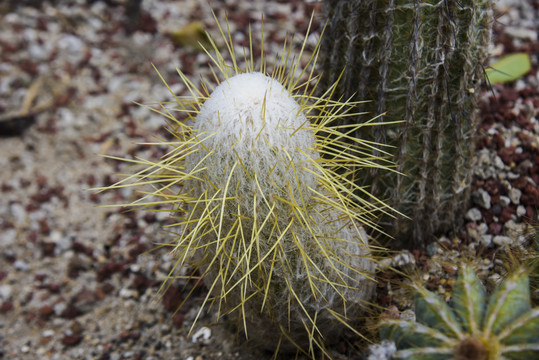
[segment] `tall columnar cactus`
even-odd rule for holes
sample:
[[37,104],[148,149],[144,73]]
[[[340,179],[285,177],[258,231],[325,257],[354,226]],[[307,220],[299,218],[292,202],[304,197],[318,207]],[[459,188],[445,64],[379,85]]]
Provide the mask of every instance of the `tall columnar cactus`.
[[387,199],[391,205],[413,220],[400,219],[387,221],[391,233],[401,239],[412,240],[415,245],[423,246],[430,241],[432,235],[450,230],[457,226],[469,196],[473,153],[473,137],[477,113],[476,106],[478,92],[482,79],[482,64],[486,58],[493,19],[491,0],[326,0],[327,26],[322,45],[322,65],[326,80],[330,83],[336,79],[345,67],[343,79],[338,88],[337,95],[358,100],[374,100],[366,104],[361,104],[360,109],[375,114],[384,114],[384,121],[404,120],[404,122],[390,126],[358,129],[355,135],[360,138],[393,145],[397,169],[402,175],[371,169],[369,177],[361,179],[363,185],[370,185],[377,196]]

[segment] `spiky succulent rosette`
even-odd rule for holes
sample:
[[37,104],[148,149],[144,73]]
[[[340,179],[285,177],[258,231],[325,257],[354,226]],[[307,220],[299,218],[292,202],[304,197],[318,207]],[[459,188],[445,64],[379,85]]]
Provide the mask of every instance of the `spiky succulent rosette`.
[[435,294],[421,287],[416,287],[415,302],[416,322],[400,320],[387,320],[382,323],[381,338],[394,340],[398,350],[394,355],[395,359],[441,360],[445,359],[472,360],[536,359],[539,352],[539,308],[532,309],[529,288],[529,279],[526,272],[522,270],[516,272],[504,280],[489,298],[483,286],[470,266],[464,266],[455,285],[451,307]]
[[[164,104],[158,112],[168,119],[175,141],[165,142],[172,150],[158,162],[131,160],[146,168],[110,187],[153,185],[154,189],[130,206],[172,205],[177,223],[172,226],[178,233],[177,241],[171,245],[179,260],[168,278],[173,281],[180,268],[188,266],[197,270],[209,290],[201,308],[214,307],[220,315],[235,318],[247,337],[273,350],[300,350],[311,355],[339,336],[344,328],[361,315],[374,290],[373,274],[376,261],[363,226],[375,227],[375,215],[388,210],[384,203],[374,198],[354,181],[365,167],[379,166],[380,160],[371,158],[373,144],[348,136],[360,127],[374,125],[375,119],[347,127],[332,125],[344,117],[360,115],[353,112],[357,103],[329,100],[334,89],[330,87],[321,98],[313,96],[318,79],[313,73],[319,46],[306,61],[303,52],[305,42],[293,62],[290,47],[285,47],[281,58],[271,73],[267,74],[263,52],[261,70],[256,72],[252,55],[244,57],[245,69],[239,67],[230,38],[221,31],[232,61],[227,63],[214,46],[215,53],[207,51],[216,67],[216,87],[203,80],[201,92],[179,69],[179,74],[192,95],[177,98],[173,104]],[[299,66],[303,58],[306,67]]]

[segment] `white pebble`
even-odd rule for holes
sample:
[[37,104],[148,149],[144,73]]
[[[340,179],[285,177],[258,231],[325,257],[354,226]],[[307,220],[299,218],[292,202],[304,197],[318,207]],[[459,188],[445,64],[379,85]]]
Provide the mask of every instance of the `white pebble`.
[[511,188],[509,191],[509,198],[510,198],[512,203],[516,205],[518,205],[519,204],[522,192],[519,189],[515,188]]
[[19,225],[23,225],[27,220],[27,213],[23,206],[19,203],[14,203],[10,205],[10,211],[13,217],[16,224]]
[[123,298],[131,298],[136,297],[137,293],[137,291],[135,290],[124,288],[122,288],[119,292],[119,296]]
[[492,242],[493,236],[489,234],[482,234],[480,238],[481,244],[486,247],[490,247],[492,244]]
[[41,334],[42,337],[45,338],[49,337],[53,337],[55,334],[54,330],[50,329],[43,331]]
[[207,327],[201,327],[192,337],[192,342],[194,343],[208,340],[211,336],[211,329],[210,329]]
[[483,189],[477,189],[472,195],[473,200],[475,204],[485,209],[490,209],[491,205],[491,198],[487,191]]
[[479,209],[475,208],[472,208],[468,210],[468,211],[465,215],[465,219],[471,221],[477,221],[481,220],[482,216],[482,215]]
[[506,246],[511,244],[512,243],[512,239],[510,237],[498,235],[499,236],[494,236],[493,240],[494,244],[498,245],[499,246]]
[[12,291],[12,290],[11,286],[6,284],[7,285],[0,285],[0,298],[5,301],[9,299],[11,295]]
[[375,344],[368,347],[369,354],[366,360],[389,360],[393,358],[393,354],[397,351],[394,341],[384,340],[379,344]]
[[15,242],[16,234],[16,230],[14,229],[9,229],[0,233],[0,245],[8,247],[14,244]]
[[31,268],[30,267],[25,261],[21,260],[16,260],[13,265],[14,266],[16,270],[23,271],[27,271]]
[[509,197],[505,196],[500,196],[499,203],[502,207],[506,207],[507,206],[511,203],[511,199]]

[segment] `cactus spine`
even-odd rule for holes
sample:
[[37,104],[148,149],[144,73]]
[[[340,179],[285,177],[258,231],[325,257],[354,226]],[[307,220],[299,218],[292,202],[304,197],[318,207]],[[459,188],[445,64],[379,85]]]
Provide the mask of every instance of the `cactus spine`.
[[388,113],[384,121],[406,120],[396,125],[357,130],[357,137],[395,146],[395,162],[401,175],[394,173],[382,173],[373,168],[368,178],[362,178],[362,184],[372,186],[372,192],[409,217],[412,221],[403,218],[385,221],[390,233],[400,239],[423,247],[433,235],[453,230],[457,225],[470,194],[468,190],[471,178],[477,95],[482,78],[482,64],[487,55],[492,23],[492,0],[466,0],[460,1],[426,0],[325,0],[328,24],[323,42],[322,68],[330,84],[345,66],[343,79],[336,94],[360,100],[374,100],[360,106],[360,110],[376,114]]

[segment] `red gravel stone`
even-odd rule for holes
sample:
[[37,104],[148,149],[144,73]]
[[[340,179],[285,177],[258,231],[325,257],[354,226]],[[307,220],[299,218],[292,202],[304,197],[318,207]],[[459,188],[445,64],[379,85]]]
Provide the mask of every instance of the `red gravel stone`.
[[488,229],[488,233],[494,235],[499,235],[501,232],[503,228],[502,224],[494,222],[493,222],[489,224]]
[[51,316],[54,312],[54,310],[52,306],[50,305],[44,305],[40,307],[38,312],[41,317],[46,317],[44,318]]
[[172,321],[177,328],[182,328],[183,325],[185,320],[185,315],[181,313],[177,313],[173,315],[172,320]]
[[83,337],[80,335],[65,335],[62,339],[61,341],[63,345],[68,346],[73,346],[78,344],[82,341]]
[[530,184],[527,184],[527,185],[524,189],[521,199],[521,203],[525,205],[526,206],[532,206],[539,207],[539,189],[538,189]]
[[506,206],[502,211],[499,217],[499,221],[500,223],[504,223],[510,220],[511,219],[513,214],[515,214],[515,210],[513,206]]
[[62,312],[59,316],[65,319],[73,319],[81,315],[82,315],[82,313],[78,308],[71,304],[69,304]]
[[13,308],[13,302],[8,300],[8,301],[3,302],[1,306],[0,307],[0,313],[6,313],[12,310]]
[[182,302],[183,297],[180,291],[177,287],[173,286],[169,286],[165,293],[164,294],[162,300],[164,307],[167,311],[177,311]]

